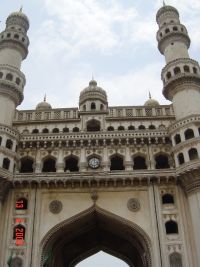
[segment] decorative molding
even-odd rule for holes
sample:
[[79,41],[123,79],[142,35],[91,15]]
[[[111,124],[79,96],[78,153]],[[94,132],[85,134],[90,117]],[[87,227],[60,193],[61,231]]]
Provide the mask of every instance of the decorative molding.
[[133,212],[136,212],[140,210],[140,201],[139,200],[135,198],[132,198],[128,200],[127,205],[128,209]]
[[49,207],[49,209],[51,213],[56,214],[60,213],[63,207],[63,205],[61,201],[57,200],[52,200],[54,201],[50,202]]

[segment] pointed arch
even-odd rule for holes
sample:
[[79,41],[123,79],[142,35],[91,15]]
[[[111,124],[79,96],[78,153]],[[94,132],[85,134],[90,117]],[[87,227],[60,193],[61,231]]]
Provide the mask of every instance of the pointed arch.
[[[146,232],[136,224],[101,208],[96,205],[94,205],[86,210],[58,224],[51,229],[47,233],[43,238],[40,244],[40,267],[43,267],[44,260],[50,251],[52,252],[53,259],[51,267],[57,266],[59,254],[60,249],[68,249],[68,244],[72,249],[69,251],[75,251],[75,253],[67,253],[65,260],[65,264],[70,267],[74,267],[77,263],[99,251],[102,250],[127,262],[129,266],[152,267],[152,247],[150,239]],[[87,239],[81,246],[79,242],[83,242],[84,238]],[[102,235],[101,238],[98,238],[97,232]],[[85,225],[89,225],[90,227],[86,229]],[[77,241],[79,245],[77,251]],[[78,228],[78,234],[76,233]]]
[[112,171],[119,170],[123,170],[125,169],[124,164],[124,156],[120,154],[116,153],[110,156],[110,170]]
[[48,156],[43,159],[43,163],[42,172],[56,172],[56,158],[50,155]]

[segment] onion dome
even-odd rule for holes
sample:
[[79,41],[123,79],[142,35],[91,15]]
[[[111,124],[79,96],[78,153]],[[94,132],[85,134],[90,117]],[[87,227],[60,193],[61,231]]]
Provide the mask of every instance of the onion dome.
[[179,17],[179,13],[177,9],[172,6],[164,4],[166,3],[164,1],[163,3],[163,7],[160,8],[157,13],[156,18],[157,23],[159,23],[159,17],[163,15],[164,13],[168,14],[166,13],[172,13],[176,16]]
[[8,26],[13,25],[17,25],[15,24],[23,26],[26,30],[26,32],[29,28],[29,20],[27,16],[22,12],[22,8],[20,8],[20,11],[11,13],[8,17],[6,21],[6,25]]
[[47,102],[46,101],[46,95],[44,98],[44,101],[39,103],[36,107],[36,110],[47,110],[52,109],[51,105]]
[[80,94],[79,101],[79,105],[80,105],[84,102],[88,100],[100,100],[104,103],[107,104],[107,96],[106,91],[102,89],[103,88],[97,86],[97,82],[95,80],[91,80],[89,83],[89,86],[82,90]]
[[149,98],[144,104],[144,106],[152,106],[150,107],[159,106],[160,105],[158,101],[154,99],[152,99],[150,92],[149,94]]

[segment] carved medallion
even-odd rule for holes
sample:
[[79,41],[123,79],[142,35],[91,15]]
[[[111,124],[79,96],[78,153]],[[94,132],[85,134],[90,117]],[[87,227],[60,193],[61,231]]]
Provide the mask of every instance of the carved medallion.
[[60,213],[62,209],[63,206],[61,201],[55,200],[53,201],[49,204],[49,209],[51,213],[56,214]]
[[130,211],[135,212],[139,210],[140,208],[140,204],[139,200],[135,198],[132,198],[128,200],[127,206]]

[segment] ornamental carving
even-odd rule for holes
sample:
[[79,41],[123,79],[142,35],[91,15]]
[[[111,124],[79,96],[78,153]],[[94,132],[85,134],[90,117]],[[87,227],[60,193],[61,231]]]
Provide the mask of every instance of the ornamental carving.
[[130,211],[135,212],[139,210],[140,210],[140,204],[139,200],[135,198],[132,198],[128,200],[127,206]]
[[62,209],[63,206],[61,201],[55,200],[53,201],[49,204],[49,209],[51,213],[56,214],[60,213]]

